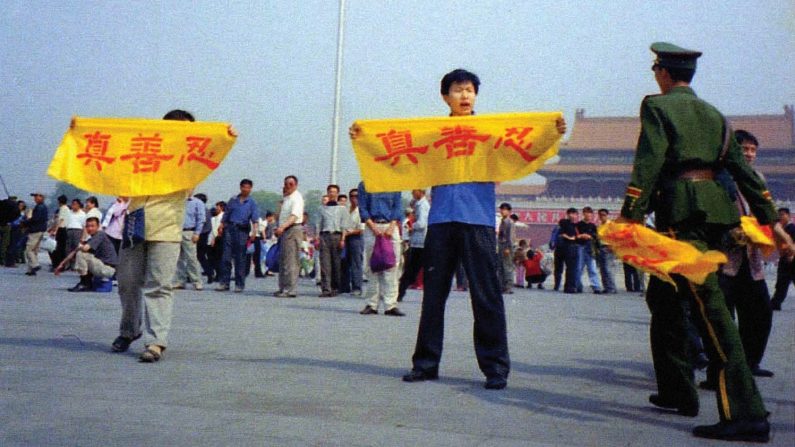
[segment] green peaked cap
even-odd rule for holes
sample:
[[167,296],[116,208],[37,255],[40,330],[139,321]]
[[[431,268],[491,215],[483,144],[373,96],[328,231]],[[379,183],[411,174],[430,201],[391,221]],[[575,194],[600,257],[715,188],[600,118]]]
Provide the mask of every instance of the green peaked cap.
[[662,67],[672,68],[696,69],[696,60],[703,54],[701,52],[683,48],[673,44],[665,42],[655,42],[650,46],[651,51],[655,53],[657,57],[653,63]]

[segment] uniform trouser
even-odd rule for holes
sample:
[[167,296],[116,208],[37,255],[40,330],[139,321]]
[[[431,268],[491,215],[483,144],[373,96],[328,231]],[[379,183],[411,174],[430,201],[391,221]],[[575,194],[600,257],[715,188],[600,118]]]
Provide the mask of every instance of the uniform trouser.
[[[698,402],[698,394],[694,383],[693,368],[688,356],[687,320],[682,300],[690,300],[691,311],[702,331],[705,347],[711,359],[715,359],[718,388],[716,394],[719,415],[722,421],[756,419],[765,417],[765,408],[747,363],[739,333],[726,307],[724,297],[718,284],[717,275],[713,273],[708,275],[703,285],[697,285],[678,275],[673,275],[677,288],[655,277],[651,279],[646,296],[651,315],[650,336],[652,355],[659,394],[684,406]],[[706,249],[708,234],[722,234],[720,229],[702,228],[679,233],[679,239],[686,240],[702,250]]]
[[607,247],[603,246],[597,250],[597,263],[599,270],[604,291],[612,293],[617,291],[614,279],[613,268],[615,258],[612,252]]
[[244,288],[246,271],[245,267],[246,251],[246,245],[249,235],[249,230],[243,231],[239,229],[232,223],[224,227],[223,248],[221,267],[221,276],[218,282],[223,285],[229,285],[231,280],[231,272],[232,264],[234,264],[234,278],[236,287]]
[[[397,265],[389,269],[377,273],[370,270],[369,277],[368,287],[365,295],[367,306],[377,310],[381,301],[383,301],[385,310],[394,309],[397,305],[399,270]],[[364,233],[365,259],[366,264],[369,265],[373,252],[376,238],[371,229],[367,228]],[[397,260],[400,255],[401,241],[397,229],[392,234],[392,246]],[[379,231],[384,231],[389,227],[389,223],[375,224]]]
[[777,276],[775,285],[774,294],[771,300],[771,304],[774,306],[780,307],[787,295],[790,283],[795,284],[795,262],[790,262],[783,258],[779,258],[777,270]]
[[565,249],[562,244],[558,244],[554,250],[553,254],[554,258],[554,268],[553,272],[554,276],[554,289],[558,291],[562,279],[565,265],[566,258]]
[[577,291],[583,291],[582,276],[583,270],[586,270],[588,275],[591,287],[593,291],[601,291],[602,285],[595,259],[593,255],[591,244],[580,245],[582,244],[577,244],[578,255],[577,256],[577,269],[576,278],[578,282]]
[[341,252],[340,243],[342,239],[341,233],[321,232],[320,236],[321,244],[320,256],[321,274],[321,287],[323,292],[334,292],[339,291],[341,280]]
[[498,268],[498,261],[495,251],[496,239],[493,229],[489,226],[454,223],[429,224],[425,241],[425,263],[423,299],[416,346],[412,360],[415,371],[437,372],[441,358],[443,346],[445,305],[449,294],[453,275],[461,261],[469,282],[471,301],[474,318],[474,342],[478,365],[486,377],[507,377],[510,369],[510,362],[507,343],[506,319]]
[[756,368],[761,363],[772,327],[772,313],[768,289],[765,280],[754,280],[749,267],[748,258],[744,255],[742,266],[735,276],[720,275],[719,282],[726,299],[728,311],[732,314],[736,313],[740,337],[749,367]]
[[201,285],[202,283],[199,261],[197,255],[197,244],[192,241],[194,233],[192,230],[182,231],[182,239],[180,245],[180,251],[175,280],[175,284],[184,284],[187,280],[196,285]]
[[405,295],[408,288],[416,281],[419,274],[423,267],[424,247],[410,247],[407,252],[402,275],[400,277],[398,291],[398,299],[402,299]]
[[115,273],[115,267],[105,264],[92,254],[81,250],[76,254],[75,268],[75,272],[82,276],[89,274],[89,273],[95,277],[105,279],[112,278]]
[[500,270],[499,268],[501,279],[502,289],[506,291],[511,290],[513,286],[515,270],[515,267],[513,263],[513,252],[510,246],[500,246],[498,249],[498,254],[500,261]]
[[173,306],[173,294],[172,285],[180,249],[179,242],[146,242],[127,248],[121,248],[117,274],[122,310],[120,326],[120,335],[132,339],[141,334],[141,325],[143,320],[146,337],[145,345],[153,344],[166,347],[168,334],[171,325]]
[[300,266],[300,256],[301,242],[303,238],[303,230],[301,226],[296,224],[285,230],[279,238],[279,287],[280,291],[290,294],[296,294],[296,289]]
[[29,233],[26,245],[25,252],[25,256],[28,268],[29,271],[35,268],[39,267],[38,254],[39,246],[45,232],[36,232],[34,233]]

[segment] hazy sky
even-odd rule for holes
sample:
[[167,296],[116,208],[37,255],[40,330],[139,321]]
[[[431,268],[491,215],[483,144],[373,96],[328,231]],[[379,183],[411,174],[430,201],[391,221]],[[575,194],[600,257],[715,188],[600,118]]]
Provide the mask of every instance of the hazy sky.
[[[158,118],[174,107],[192,111],[200,120],[232,122],[241,133],[237,144],[222,166],[198,189],[208,192],[212,201],[230,196],[243,176],[254,180],[256,189],[279,190],[284,175],[297,174],[303,190],[324,188],[329,178],[338,0],[230,2],[206,1],[147,2],[3,0],[0,18],[0,86],[2,175],[12,193],[23,194],[32,188],[53,188],[45,171],[72,115]],[[587,116],[636,115],[642,96],[658,92],[650,68],[653,55],[647,48],[653,41],[664,40],[704,52],[693,85],[699,95],[727,114],[782,114],[784,104],[795,104],[795,7],[792,0],[655,1],[601,0],[510,1],[348,0],[346,9],[339,181],[344,190],[355,185],[359,176],[345,129],[354,119],[438,115],[448,113],[439,95],[439,79],[452,68],[463,67],[478,73],[482,80],[477,111],[488,112],[563,110],[571,128],[575,109],[584,107]]]

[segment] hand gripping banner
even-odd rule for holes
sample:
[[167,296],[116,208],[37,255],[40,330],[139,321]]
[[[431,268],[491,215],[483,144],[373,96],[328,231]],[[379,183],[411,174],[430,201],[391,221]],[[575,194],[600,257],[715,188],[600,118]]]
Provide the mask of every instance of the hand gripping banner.
[[555,121],[563,115],[559,112],[534,112],[471,116],[467,117],[438,117],[374,120],[358,120],[353,125],[357,133],[352,142],[363,180],[369,192],[399,191],[423,188],[437,185],[470,182],[498,182],[522,178],[538,170],[548,159],[557,154],[560,138]]
[[50,176],[90,192],[120,196],[162,195],[195,187],[217,168],[234,145],[236,138],[228,133],[229,124],[221,123],[134,119],[96,118],[84,118],[76,117],[67,131],[52,160],[48,170]]

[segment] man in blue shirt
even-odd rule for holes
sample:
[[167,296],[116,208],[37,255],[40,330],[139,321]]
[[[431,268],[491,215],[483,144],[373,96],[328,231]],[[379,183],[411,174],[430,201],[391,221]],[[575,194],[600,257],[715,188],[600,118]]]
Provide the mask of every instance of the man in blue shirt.
[[26,246],[25,255],[28,268],[26,275],[31,276],[35,276],[37,271],[40,270],[38,256],[39,246],[44,234],[47,229],[48,213],[47,207],[44,203],[44,195],[39,192],[31,193],[34,198],[35,205],[31,217],[24,221],[24,225],[27,229],[28,233],[28,238]]
[[234,262],[235,276],[235,292],[240,294],[245,288],[245,269],[246,247],[253,225],[254,233],[257,232],[259,214],[256,203],[250,196],[253,186],[253,182],[247,178],[240,181],[240,194],[229,199],[223,218],[218,230],[219,235],[223,235],[224,245],[222,259],[222,270],[217,291],[228,291],[231,277],[231,262]]
[[[360,218],[366,227],[364,235],[365,257],[365,265],[369,266],[377,238],[384,237],[391,239],[394,256],[398,256],[400,252],[400,239],[399,230],[402,217],[402,204],[400,192],[386,193],[368,193],[363,182],[358,186]],[[373,315],[378,313],[379,302],[383,301],[385,310],[384,314],[390,316],[405,316],[397,307],[398,285],[398,269],[397,265],[380,272],[370,272],[366,298],[367,304],[360,314],[365,315]]]
[[[425,270],[422,308],[412,370],[402,378],[405,382],[413,382],[437,379],[443,344],[444,312],[453,276],[460,260],[468,277],[474,318],[474,345],[479,366],[487,379],[485,385],[487,389],[505,389],[510,368],[505,314],[496,248],[497,244],[494,228],[496,199],[494,182],[475,182],[434,186],[431,195],[432,204],[429,215],[425,244]],[[441,94],[450,109],[450,116],[468,116],[473,114],[480,82],[475,74],[458,68],[444,76],[441,82]],[[557,124],[559,132],[565,132],[565,122],[561,118]]]
[[197,244],[204,229],[206,218],[206,212],[203,201],[194,196],[186,198],[185,207],[185,213],[182,228],[182,239],[174,289],[184,289],[186,280],[188,280],[194,285],[195,290],[203,290],[203,286],[200,271],[200,266],[197,253]]

